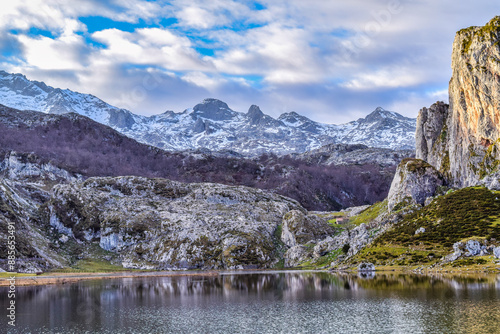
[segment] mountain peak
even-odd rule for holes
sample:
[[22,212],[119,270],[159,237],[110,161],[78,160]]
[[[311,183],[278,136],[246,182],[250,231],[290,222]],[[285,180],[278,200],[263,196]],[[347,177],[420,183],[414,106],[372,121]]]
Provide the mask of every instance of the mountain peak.
[[197,105],[216,105],[222,108],[224,108],[229,109],[228,105],[224,102],[218,99],[212,98],[205,98],[202,102]]
[[229,120],[234,116],[235,112],[230,109],[228,105],[224,102],[220,100],[212,98],[207,98],[193,108],[193,114],[199,117],[210,119],[216,121]]
[[358,119],[358,122],[374,122],[381,121],[385,119],[400,119],[404,118],[403,116],[397,113],[391,111],[385,110],[385,109],[381,107],[377,107],[376,109],[364,118],[362,118]]
[[255,120],[262,118],[264,115],[264,114],[257,105],[252,105],[249,109],[247,113],[247,115],[250,119]]
[[298,126],[303,124],[304,123],[309,122],[313,122],[308,118],[306,117],[301,115],[294,111],[290,111],[292,112],[287,112],[280,115],[278,119],[280,121],[282,121],[289,124],[289,125]]

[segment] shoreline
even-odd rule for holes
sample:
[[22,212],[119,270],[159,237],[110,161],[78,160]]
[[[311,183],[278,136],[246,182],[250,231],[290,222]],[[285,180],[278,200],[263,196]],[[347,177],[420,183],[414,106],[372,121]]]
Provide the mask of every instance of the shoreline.
[[[16,277],[16,286],[31,286],[74,283],[83,280],[131,278],[160,277],[182,277],[191,276],[195,277],[208,276],[238,275],[245,274],[255,274],[279,272],[323,272],[333,274],[344,274],[357,275],[358,271],[354,268],[332,269],[323,270],[313,269],[303,269],[291,268],[289,269],[261,269],[230,271],[225,270],[217,271],[212,270],[208,271],[152,271],[138,272],[130,271],[108,272],[93,272],[71,273],[56,272],[39,275],[33,275],[21,273],[5,273]],[[372,273],[377,274],[391,273],[396,274],[437,275],[500,275],[500,268],[494,268],[497,270],[490,270],[493,268],[467,268],[441,268],[437,269],[406,267],[380,266]],[[0,287],[7,287],[10,283],[8,276],[0,277]]]
[[[174,271],[139,272],[125,271],[123,272],[116,272],[76,273],[49,273],[45,276],[41,275],[31,276],[25,276],[27,274],[22,274],[23,276],[17,276],[22,273],[12,273],[12,276],[16,277],[16,286],[29,286],[72,283],[84,280],[101,279],[133,278],[142,277],[170,277],[193,276],[217,276],[221,273],[214,271],[184,272]],[[0,280],[0,287],[4,287],[9,286],[9,277],[2,277]]]

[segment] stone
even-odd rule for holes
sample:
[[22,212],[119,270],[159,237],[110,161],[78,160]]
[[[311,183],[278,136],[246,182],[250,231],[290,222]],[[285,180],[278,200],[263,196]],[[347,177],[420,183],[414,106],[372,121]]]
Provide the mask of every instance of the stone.
[[423,227],[418,228],[415,232],[415,235],[422,234],[420,233],[425,233],[426,229]]
[[454,252],[453,253],[446,256],[442,259],[445,262],[452,262],[456,260],[461,257],[463,253],[462,250],[465,246],[465,244],[461,242],[457,242],[453,244],[453,248]]
[[494,256],[498,259],[500,259],[500,245],[499,247],[495,247],[493,250],[493,252]]
[[65,243],[69,240],[69,237],[66,235],[62,235],[59,239],[60,242]]
[[358,272],[371,272],[375,271],[375,265],[372,263],[363,262],[358,265]]
[[465,245],[466,252],[465,256],[476,256],[480,254],[482,249],[481,244],[476,240],[468,240],[466,244]]

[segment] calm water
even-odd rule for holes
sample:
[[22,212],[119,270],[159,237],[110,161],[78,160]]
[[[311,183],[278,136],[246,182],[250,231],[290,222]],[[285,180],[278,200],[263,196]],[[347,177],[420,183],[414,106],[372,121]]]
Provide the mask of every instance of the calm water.
[[[210,277],[172,277],[82,281],[72,284],[31,287],[19,287],[16,300],[18,305],[16,330],[10,333],[240,333],[500,333],[500,277],[466,278],[449,278],[403,275],[377,275],[373,278],[315,273],[277,272],[254,274],[226,274]],[[2,289],[2,304],[6,301],[6,291]],[[7,327],[3,321],[1,332]]]

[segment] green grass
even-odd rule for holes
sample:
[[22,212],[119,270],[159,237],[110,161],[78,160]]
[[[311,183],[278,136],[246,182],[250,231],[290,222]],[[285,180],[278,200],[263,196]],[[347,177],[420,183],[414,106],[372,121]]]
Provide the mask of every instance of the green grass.
[[58,272],[68,273],[75,272],[89,272],[93,273],[98,272],[107,272],[126,271],[130,271],[130,269],[123,268],[122,266],[112,264],[108,261],[100,260],[82,259],[69,268],[57,269],[53,271]]
[[344,225],[336,223],[337,220],[335,219],[333,219],[328,221],[328,224],[334,228],[339,229],[341,229],[345,227]]
[[335,259],[343,253],[342,249],[339,249],[332,251],[325,255],[317,259],[314,263],[316,266],[321,267],[326,265],[330,265]]
[[384,200],[386,201],[376,203],[359,214],[355,216],[351,217],[349,223],[355,226],[357,226],[363,223],[367,224],[374,220],[376,218],[387,210],[387,200]]
[[[375,241],[379,243],[395,242],[405,245],[417,245],[424,242],[441,244],[446,247],[451,247],[453,243],[469,237],[484,237],[488,239],[493,238],[499,240],[500,236],[500,226],[496,223],[497,219],[490,218],[500,216],[500,197],[498,192],[493,192],[485,188],[473,187],[461,189],[436,199],[428,206],[405,217],[402,222],[397,225],[394,230],[388,232]],[[427,232],[415,236],[415,230],[423,226]]]
[[[406,216],[390,230],[377,237],[371,245],[365,248],[350,261],[355,262],[368,261],[380,265],[406,265],[431,264],[437,262],[441,257],[451,253],[453,244],[459,241],[463,242],[472,239],[500,240],[500,192],[491,191],[481,187],[471,187],[449,192],[445,195],[438,197],[429,205]],[[415,235],[415,231],[420,227],[424,227],[426,232]]]
[[492,221],[490,225],[488,226],[493,227],[498,227],[500,224],[500,218],[498,217],[488,217],[493,220]]
[[280,226],[279,224],[274,232],[273,244],[274,248],[274,254],[278,260],[278,261],[274,266],[275,269],[284,269],[285,265],[284,256],[285,251],[286,253],[286,248],[285,244],[281,241],[282,228],[283,228],[281,223]]
[[32,276],[33,276],[33,274],[19,273],[1,272],[0,273],[0,278],[9,278],[13,276],[17,277]]
[[323,256],[316,259],[312,259],[303,263],[298,266],[299,267],[303,269],[319,268],[322,267],[329,265],[339,256],[343,254],[342,249],[338,249],[332,251],[328,253]]

